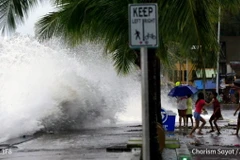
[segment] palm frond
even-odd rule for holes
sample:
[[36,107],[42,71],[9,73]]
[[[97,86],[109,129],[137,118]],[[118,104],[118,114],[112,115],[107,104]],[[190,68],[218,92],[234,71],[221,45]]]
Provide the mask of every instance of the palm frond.
[[[129,49],[128,30],[128,3],[138,3],[147,2],[144,0],[130,0],[126,1],[120,0],[97,0],[53,0],[59,8],[59,10],[51,13],[41,19],[37,25],[37,33],[41,39],[51,38],[53,36],[60,36],[64,38],[66,42],[72,45],[79,44],[81,41],[86,40],[93,42],[103,42],[106,53],[111,53],[113,56],[115,66],[120,70],[124,72],[128,71],[128,67],[137,57],[134,50]],[[160,46],[157,51],[158,55],[164,64],[170,64],[168,56],[168,47],[169,43],[173,42],[178,44],[180,57],[191,57],[191,47],[194,45],[199,46],[194,56],[199,58],[197,64],[202,64],[205,66],[211,65],[211,61],[205,59],[210,52],[214,57],[219,49],[216,33],[216,24],[218,20],[218,7],[227,7],[235,5],[239,3],[239,0],[234,0],[231,3],[226,0],[221,1],[217,0],[199,0],[171,1],[167,0],[163,1],[158,0],[159,12],[159,22]],[[125,70],[120,64],[120,61],[125,65],[127,65]],[[128,60],[125,58],[131,58]]]
[[107,0],[101,0],[97,1],[93,0],[86,1],[86,0],[73,1],[69,2],[70,1],[65,0],[63,4],[60,6],[58,11],[50,13],[42,18],[36,25],[37,30],[35,31],[41,40],[50,38],[53,36],[60,36],[66,40],[70,45],[74,45],[78,44],[84,40],[87,41],[104,43],[105,53],[111,53],[114,61],[114,65],[119,73],[127,73],[135,61],[136,55],[133,50],[130,49],[128,44],[128,2],[120,0],[115,1]]
[[[38,21],[35,25],[35,31],[38,36],[38,37],[40,40],[49,39],[54,36],[58,37],[63,35],[63,31],[62,27],[64,27],[64,26],[61,22],[60,16],[61,12],[52,12],[46,15]],[[42,27],[39,27],[40,26]]]
[[0,29],[2,33],[6,33],[10,31],[12,31],[16,29],[17,24],[21,24],[24,20],[25,17],[27,17],[29,9],[38,4],[38,0],[0,0]]
[[162,32],[164,37],[168,40],[179,42],[181,42],[182,47],[187,53],[192,45],[201,45],[206,47],[210,45],[216,50],[217,43],[215,35],[215,29],[213,23],[211,11],[216,9],[211,3],[207,3],[204,1],[198,0],[196,1],[188,0],[186,1],[169,1],[163,5],[165,6],[160,5],[161,15],[159,19]]
[[112,54],[113,62],[114,60],[114,65],[117,70],[118,74],[125,74],[129,73],[129,72],[132,68],[133,66],[134,68],[134,64],[136,57],[136,53],[135,55],[131,49],[127,49],[124,45],[121,46],[119,46],[117,50],[114,50],[116,51]]

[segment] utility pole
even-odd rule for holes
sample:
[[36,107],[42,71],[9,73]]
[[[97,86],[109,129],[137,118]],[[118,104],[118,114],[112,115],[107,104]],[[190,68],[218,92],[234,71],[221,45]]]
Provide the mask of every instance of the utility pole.
[[[217,56],[217,62],[216,77],[216,92],[219,93],[219,61],[220,51],[218,51]],[[219,6],[218,13],[218,24],[217,37],[217,41],[219,45],[219,47],[221,47],[220,44],[220,21],[221,9]]]

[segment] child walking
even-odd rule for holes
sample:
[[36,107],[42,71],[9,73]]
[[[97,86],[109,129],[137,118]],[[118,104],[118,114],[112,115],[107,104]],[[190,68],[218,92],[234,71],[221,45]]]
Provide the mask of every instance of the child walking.
[[186,125],[188,128],[188,119],[192,120],[191,121],[192,126],[191,124],[192,128],[193,126],[193,120],[192,115],[193,117],[192,112],[193,107],[192,109],[192,107],[193,103],[192,105],[192,100],[191,95],[186,96],[188,97],[187,101],[187,105],[186,118]]
[[213,92],[212,90],[211,97],[213,101],[213,113],[211,117],[210,118],[209,122],[211,126],[211,131],[210,129],[209,133],[214,132],[214,130],[212,122],[213,121],[215,126],[217,130],[217,134],[221,134],[219,128],[217,124],[217,120],[221,117],[222,117],[221,112],[220,104],[217,98],[217,94],[214,90]]
[[190,131],[189,137],[193,137],[193,135],[192,135],[199,126],[200,120],[202,123],[200,127],[198,132],[196,132],[200,135],[204,135],[203,134],[201,131],[204,126],[206,123],[205,119],[202,118],[201,115],[202,108],[205,106],[208,106],[212,104],[213,103],[213,99],[210,103],[205,102],[204,98],[204,94],[201,92],[198,93],[198,98],[195,104],[195,110],[194,115],[195,121],[195,125],[191,132]]

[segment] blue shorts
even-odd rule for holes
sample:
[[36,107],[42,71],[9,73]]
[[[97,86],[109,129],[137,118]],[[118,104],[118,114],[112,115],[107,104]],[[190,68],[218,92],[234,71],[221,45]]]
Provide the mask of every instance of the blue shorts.
[[194,117],[196,120],[200,120],[201,118],[200,114],[196,112],[194,112]]

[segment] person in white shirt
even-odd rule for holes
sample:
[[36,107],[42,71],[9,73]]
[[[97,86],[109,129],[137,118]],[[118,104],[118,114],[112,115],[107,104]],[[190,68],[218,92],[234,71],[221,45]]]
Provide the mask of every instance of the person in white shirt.
[[179,127],[182,127],[182,119],[183,121],[183,126],[186,126],[186,119],[187,103],[187,97],[178,97],[177,100],[177,106],[179,118]]

